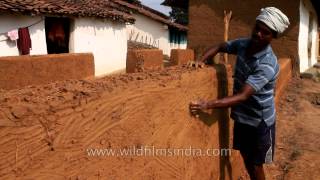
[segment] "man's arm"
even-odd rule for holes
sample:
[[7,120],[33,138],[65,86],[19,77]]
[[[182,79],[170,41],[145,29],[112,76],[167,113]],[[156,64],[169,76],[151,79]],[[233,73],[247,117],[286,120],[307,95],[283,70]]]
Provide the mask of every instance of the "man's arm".
[[200,62],[204,62],[209,59],[210,59],[216,55],[217,53],[222,52],[226,52],[227,50],[227,44],[225,43],[221,43],[217,45],[215,45],[210,48],[203,54],[199,60]]
[[203,101],[193,102],[190,103],[190,108],[191,112],[194,112],[200,110],[218,108],[223,108],[233,106],[247,100],[250,96],[254,94],[255,90],[250,85],[246,84],[245,84],[240,93],[239,93],[235,95],[231,96],[216,100]]

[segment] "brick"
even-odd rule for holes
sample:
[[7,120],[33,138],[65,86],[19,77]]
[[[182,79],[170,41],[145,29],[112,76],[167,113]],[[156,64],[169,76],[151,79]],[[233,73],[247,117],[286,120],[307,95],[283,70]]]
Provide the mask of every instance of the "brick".
[[127,58],[126,69],[127,73],[142,72],[146,70],[158,70],[162,68],[163,66],[163,54],[162,50],[154,49],[143,49],[139,50],[129,50],[127,54]]
[[170,60],[172,65],[178,65],[185,64],[190,61],[194,61],[195,60],[194,51],[191,49],[172,49],[171,51],[171,55]]

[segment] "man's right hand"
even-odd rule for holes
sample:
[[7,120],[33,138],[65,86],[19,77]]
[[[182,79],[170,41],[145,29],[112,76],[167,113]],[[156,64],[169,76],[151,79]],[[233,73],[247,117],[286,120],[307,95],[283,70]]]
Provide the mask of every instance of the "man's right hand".
[[192,115],[196,115],[200,110],[206,110],[208,108],[207,103],[207,101],[203,100],[196,100],[198,101],[194,101],[190,102],[189,107],[190,111]]
[[190,61],[187,63],[187,67],[191,67],[189,68],[195,67],[196,69],[199,68],[204,68],[205,66],[205,64],[203,62],[199,61]]

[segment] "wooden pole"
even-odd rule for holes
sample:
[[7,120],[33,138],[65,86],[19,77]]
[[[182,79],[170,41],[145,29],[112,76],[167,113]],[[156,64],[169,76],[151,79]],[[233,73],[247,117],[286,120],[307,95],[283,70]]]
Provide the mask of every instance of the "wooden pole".
[[[231,10],[228,14],[225,9],[224,11],[224,41],[227,42],[228,40],[228,36],[230,21],[232,16],[232,12]],[[228,54],[226,53],[224,53],[223,59],[223,63],[226,64],[228,64]]]

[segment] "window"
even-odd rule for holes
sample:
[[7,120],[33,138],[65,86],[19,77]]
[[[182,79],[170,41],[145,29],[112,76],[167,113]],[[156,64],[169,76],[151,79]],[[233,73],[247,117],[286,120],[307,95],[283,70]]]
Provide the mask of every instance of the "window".
[[173,29],[170,29],[169,33],[170,43],[177,44],[186,44],[187,39],[187,35],[186,32],[177,30],[172,28]]

